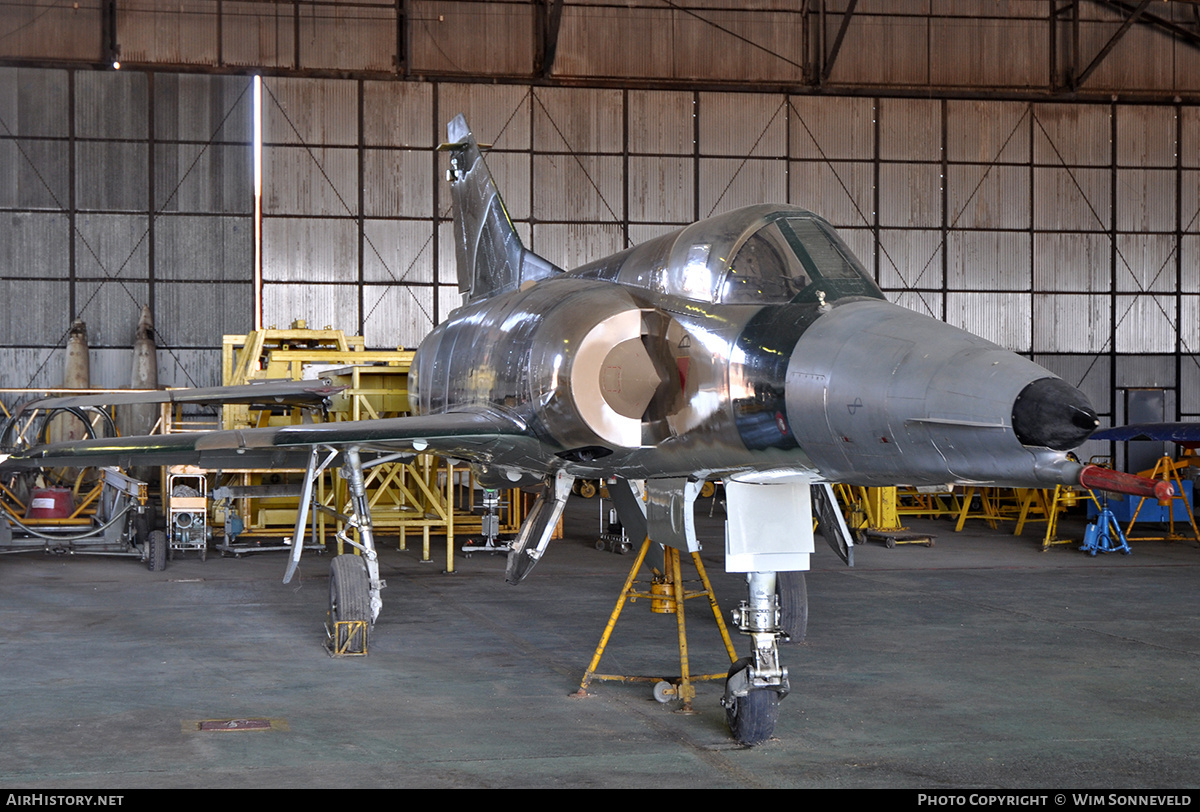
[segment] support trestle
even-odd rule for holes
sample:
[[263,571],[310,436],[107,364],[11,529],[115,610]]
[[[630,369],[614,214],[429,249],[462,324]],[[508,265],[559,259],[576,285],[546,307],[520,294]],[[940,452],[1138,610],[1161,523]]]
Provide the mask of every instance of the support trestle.
[[[730,662],[736,661],[736,653],[724,622],[711,585],[698,553],[690,553],[703,589],[691,591],[685,589],[680,562],[682,553],[673,547],[663,547],[665,573],[655,569],[650,591],[638,591],[636,579],[653,543],[648,536],[641,546],[578,690],[572,696],[585,698],[590,683],[594,680],[655,683],[654,696],[660,703],[678,699],[683,701],[682,712],[691,712],[691,702],[695,695],[694,681],[722,679],[725,673],[695,675],[691,673],[683,603],[688,599],[706,597],[719,628]],[[596,672],[605,649],[626,602],[634,602],[639,598],[650,599],[653,611],[675,614],[680,658],[680,676],[637,676],[602,674]]]
[[1125,537],[1136,541],[1155,540],[1183,540],[1186,536],[1176,532],[1176,515],[1175,500],[1182,501],[1192,533],[1192,538],[1200,542],[1200,531],[1197,527],[1196,520],[1178,472],[1179,467],[1169,456],[1162,456],[1148,475],[1151,479],[1159,479],[1174,483],[1174,496],[1168,501],[1159,503],[1160,509],[1158,518],[1160,522],[1167,525],[1166,535],[1132,536],[1134,527],[1142,513],[1147,500],[1144,496],[1139,500],[1125,530]]

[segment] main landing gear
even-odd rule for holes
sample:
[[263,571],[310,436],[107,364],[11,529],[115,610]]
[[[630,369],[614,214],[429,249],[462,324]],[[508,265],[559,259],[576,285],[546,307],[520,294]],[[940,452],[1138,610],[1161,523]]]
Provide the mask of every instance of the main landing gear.
[[747,574],[749,597],[733,613],[733,622],[742,633],[752,637],[753,655],[737,660],[729,670],[721,703],[725,709],[727,722],[735,740],[744,745],[756,745],[770,738],[776,726],[779,703],[790,691],[787,668],[780,665],[779,646],[780,642],[801,642],[806,632],[807,616],[806,586],[803,572],[755,572]]
[[[348,485],[350,496],[350,515],[345,529],[337,534],[343,544],[358,548],[360,555],[346,554],[337,556],[331,561],[328,630],[330,652],[334,655],[366,655],[371,628],[383,606],[380,591],[387,585],[380,577],[371,519],[364,481],[362,464],[358,448],[351,447],[345,450],[345,464],[341,472]],[[352,536],[356,529],[358,534],[357,543]]]

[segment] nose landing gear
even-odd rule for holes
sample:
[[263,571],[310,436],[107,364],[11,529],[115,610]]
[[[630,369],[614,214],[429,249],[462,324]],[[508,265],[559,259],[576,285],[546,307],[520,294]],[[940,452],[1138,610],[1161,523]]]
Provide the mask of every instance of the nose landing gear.
[[747,574],[749,598],[733,612],[732,620],[742,633],[750,636],[753,644],[752,656],[739,659],[729,669],[721,702],[726,711],[726,719],[732,734],[739,743],[750,746],[762,743],[773,735],[778,715],[779,702],[790,692],[787,668],[780,665],[779,646],[781,639],[797,642],[803,639],[806,630],[807,606],[804,573],[753,572]]

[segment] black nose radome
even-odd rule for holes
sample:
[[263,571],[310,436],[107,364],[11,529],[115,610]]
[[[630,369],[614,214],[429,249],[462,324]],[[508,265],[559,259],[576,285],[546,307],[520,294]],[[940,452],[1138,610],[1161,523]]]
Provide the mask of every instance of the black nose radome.
[[1012,425],[1017,438],[1024,445],[1047,447],[1056,450],[1073,449],[1087,439],[1098,426],[1097,414],[1083,393],[1058,378],[1043,378],[1026,385],[1013,404]]

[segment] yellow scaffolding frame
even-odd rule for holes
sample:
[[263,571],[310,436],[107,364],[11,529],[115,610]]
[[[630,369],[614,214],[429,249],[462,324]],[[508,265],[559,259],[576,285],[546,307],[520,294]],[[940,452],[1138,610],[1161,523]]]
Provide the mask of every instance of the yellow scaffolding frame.
[[[268,329],[223,337],[222,364],[224,385],[239,385],[262,379],[303,379],[306,367],[319,366],[325,376],[346,389],[334,396],[328,413],[332,421],[376,419],[406,414],[409,408],[407,378],[414,350],[367,351],[362,336],[347,336],[339,329],[310,330],[299,320],[286,330]],[[420,527],[423,541],[423,561],[430,561],[430,535],[446,535],[446,571],[453,571],[453,549],[455,533],[479,524],[479,518],[455,510],[453,492],[454,467],[430,455],[419,455],[413,462],[380,464],[367,470],[366,482],[375,531],[394,530],[400,535],[399,549],[407,549],[407,534]],[[344,515],[349,499],[346,485],[335,477],[329,485],[324,480],[317,486],[317,502],[324,507],[316,516],[318,541],[325,543],[329,513]],[[276,499],[258,512],[276,528],[256,526],[249,499],[243,500],[245,534],[276,532],[291,528],[286,517],[295,515],[294,501]],[[298,410],[281,417],[261,413],[253,420],[247,407],[226,406],[223,421],[224,428],[298,423],[301,418]],[[338,531],[345,523],[337,519]]]
[[1149,472],[1143,471],[1139,475],[1171,482],[1174,486],[1174,495],[1164,507],[1166,508],[1168,529],[1166,536],[1132,536],[1132,530],[1148,497],[1141,497],[1125,531],[1127,541],[1166,540],[1175,541],[1186,537],[1175,532],[1174,504],[1175,500],[1182,500],[1188,517],[1188,522],[1193,532],[1193,539],[1200,541],[1200,530],[1198,530],[1192,508],[1188,501],[1179,476],[1179,468],[1189,467],[1189,462],[1176,462],[1164,455]]

